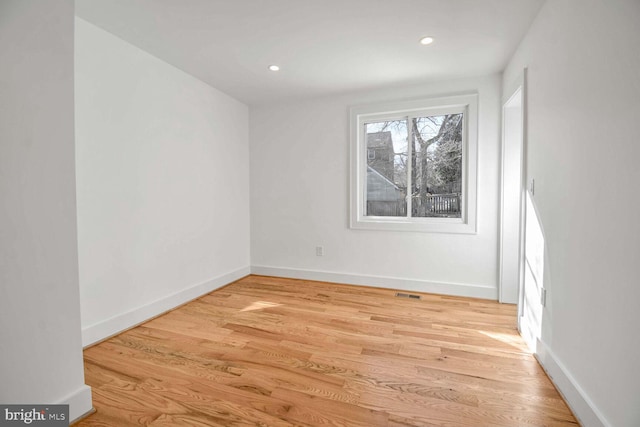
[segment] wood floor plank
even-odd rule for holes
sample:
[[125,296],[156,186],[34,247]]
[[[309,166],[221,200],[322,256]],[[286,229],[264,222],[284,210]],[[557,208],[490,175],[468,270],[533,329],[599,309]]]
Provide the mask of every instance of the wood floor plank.
[[286,418],[309,425],[354,426],[368,427],[375,426],[385,426],[387,423],[388,413],[381,411],[370,409],[360,405],[353,405],[342,402],[310,395],[287,389],[279,388],[273,391],[273,396],[294,403]]
[[307,426],[370,427],[537,426],[562,427],[579,425],[561,397],[516,332],[516,307],[487,300],[419,293],[421,300],[395,298],[395,290],[258,276],[250,276],[85,350],[85,380],[93,389],[95,412],[77,426],[272,426],[276,427]]

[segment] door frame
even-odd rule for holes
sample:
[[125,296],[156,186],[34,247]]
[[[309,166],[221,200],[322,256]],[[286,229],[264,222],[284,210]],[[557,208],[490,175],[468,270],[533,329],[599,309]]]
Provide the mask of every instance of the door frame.
[[[500,228],[499,277],[498,294],[500,303],[516,303],[518,307],[518,329],[520,329],[524,294],[523,284],[524,280],[525,241],[526,205],[527,175],[527,95],[526,90],[527,70],[526,67],[508,87],[502,100],[502,132],[501,155]],[[504,270],[506,263],[515,261],[507,259],[504,251],[505,241],[508,237],[505,231],[505,180],[513,179],[513,176],[505,176],[505,157],[507,144],[518,143],[520,151],[520,169],[519,173],[520,183],[517,218],[511,218],[512,222],[518,222],[517,234],[518,238],[517,271],[517,296],[515,300],[508,295],[513,295],[513,283],[509,284],[504,275]],[[507,116],[506,111],[515,100],[520,101],[520,112],[519,116],[520,130],[520,136],[518,141],[508,140],[507,130]],[[512,288],[507,289],[508,285]]]

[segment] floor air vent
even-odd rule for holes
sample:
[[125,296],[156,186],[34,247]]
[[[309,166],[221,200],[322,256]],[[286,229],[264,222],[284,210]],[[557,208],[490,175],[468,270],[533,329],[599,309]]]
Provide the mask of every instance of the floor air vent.
[[418,295],[405,293],[398,292],[394,295],[397,297],[415,299],[420,299],[422,298]]

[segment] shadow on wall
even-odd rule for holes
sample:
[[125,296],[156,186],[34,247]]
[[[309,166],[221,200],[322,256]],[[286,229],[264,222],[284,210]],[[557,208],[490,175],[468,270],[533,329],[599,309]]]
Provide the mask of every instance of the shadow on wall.
[[536,354],[537,346],[537,341],[541,336],[541,331],[543,311],[544,273],[545,241],[542,225],[531,195],[527,190],[526,195],[525,253],[523,288],[522,307],[520,322],[521,334],[532,352]]

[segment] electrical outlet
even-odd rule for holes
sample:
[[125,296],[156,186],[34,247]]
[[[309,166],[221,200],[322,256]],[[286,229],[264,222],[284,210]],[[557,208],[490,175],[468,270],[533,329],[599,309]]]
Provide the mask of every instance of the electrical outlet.
[[316,256],[324,256],[324,250],[323,246],[316,246]]

